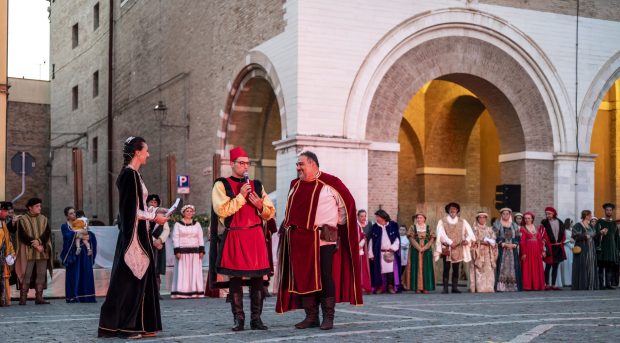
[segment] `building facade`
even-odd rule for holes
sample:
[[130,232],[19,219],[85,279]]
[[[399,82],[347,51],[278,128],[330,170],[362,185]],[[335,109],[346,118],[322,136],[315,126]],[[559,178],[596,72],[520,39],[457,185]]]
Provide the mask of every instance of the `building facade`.
[[[358,1],[225,1],[215,2],[118,0],[111,2],[86,1],[81,7],[52,1],[52,132],[66,128],[65,147],[54,154],[52,175],[70,174],[71,159],[82,159],[83,206],[87,213],[111,219],[115,214],[111,175],[120,169],[122,142],[129,135],[146,137],[151,157],[143,173],[150,191],[160,194],[166,204],[176,197],[175,176],[190,175],[192,193],[182,196],[204,214],[209,210],[212,179],[228,172],[228,149],[240,145],[250,152],[254,176],[263,180],[269,192],[275,191],[279,213],[283,213],[289,183],[296,175],[294,163],[299,152],[309,149],[319,154],[321,168],[340,177],[350,187],[359,208],[384,209],[405,222],[418,208],[439,215],[444,202],[456,200],[471,210],[494,207],[496,184],[521,185],[520,208],[541,214],[545,206],[554,205],[562,217],[574,217],[583,209],[618,199],[616,107],[620,66],[620,10],[611,0],[530,2],[518,0]],[[79,188],[69,176],[64,181],[52,182],[54,212],[80,198]],[[90,86],[97,70],[100,87],[99,97],[90,97]],[[93,27],[98,12],[99,29]]]

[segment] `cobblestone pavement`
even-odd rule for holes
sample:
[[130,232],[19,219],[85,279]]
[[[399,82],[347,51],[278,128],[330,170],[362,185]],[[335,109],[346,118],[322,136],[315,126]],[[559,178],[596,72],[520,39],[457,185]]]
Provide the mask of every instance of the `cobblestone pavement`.
[[[275,297],[267,298],[263,316],[264,323],[271,328],[267,331],[246,331],[238,333],[231,332],[232,318],[229,305],[222,299],[165,300],[161,302],[164,331],[155,339],[143,339],[139,342],[301,342],[375,342],[383,339],[398,342],[544,342],[617,342],[620,337],[620,290],[594,291],[564,291],[481,294],[464,293],[444,295],[437,292],[426,295],[407,293],[392,295],[370,295],[364,297],[365,305],[360,307],[338,304],[336,312],[336,327],[329,332],[317,329],[297,330],[292,326],[304,317],[302,310],[280,315],[274,313]],[[52,300],[52,305],[36,306],[30,300],[26,306],[17,306],[15,301],[11,307],[0,309],[0,342],[82,342],[95,341],[100,305],[104,299],[100,298],[98,304],[67,304],[62,300]],[[246,314],[249,318],[249,299],[245,298]],[[100,342],[114,342],[119,340],[105,339]]]

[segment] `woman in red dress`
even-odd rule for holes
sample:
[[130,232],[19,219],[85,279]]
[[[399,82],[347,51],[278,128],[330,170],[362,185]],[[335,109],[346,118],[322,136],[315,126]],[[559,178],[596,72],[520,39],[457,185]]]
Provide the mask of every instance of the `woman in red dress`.
[[534,221],[534,215],[530,212],[526,212],[523,217],[523,225],[520,229],[521,234],[520,245],[520,256],[522,264],[522,286],[524,291],[545,290],[544,270],[543,268],[544,246],[543,237],[540,231],[535,228]]

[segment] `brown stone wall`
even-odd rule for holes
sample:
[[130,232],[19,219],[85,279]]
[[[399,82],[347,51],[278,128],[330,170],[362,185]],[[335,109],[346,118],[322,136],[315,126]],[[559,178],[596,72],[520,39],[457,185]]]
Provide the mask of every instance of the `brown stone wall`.
[[376,151],[370,150],[368,158],[369,162],[368,169],[368,212],[372,213],[381,207],[385,210],[393,217],[397,218],[398,202],[398,167],[398,152]]

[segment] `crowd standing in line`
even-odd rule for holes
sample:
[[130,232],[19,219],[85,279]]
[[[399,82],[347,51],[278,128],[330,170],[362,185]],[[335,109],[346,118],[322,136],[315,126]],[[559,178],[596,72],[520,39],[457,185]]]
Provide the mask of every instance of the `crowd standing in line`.
[[[102,306],[98,333],[100,337],[142,338],[155,336],[162,329],[159,302],[162,275],[166,274],[165,241],[171,236],[175,258],[170,298],[200,298],[219,288],[228,289],[235,331],[245,330],[242,286],[250,286],[250,329],[268,330],[261,317],[267,284],[277,268],[277,286],[276,313],[302,308],[306,317],[294,326],[298,329],[318,327],[325,330],[333,329],[336,303],[362,304],[362,291],[368,294],[412,292],[426,294],[435,290],[435,262],[442,261],[441,293],[461,293],[459,279],[465,273],[469,291],[477,293],[556,290],[569,287],[574,290],[614,289],[618,286],[620,239],[612,202],[603,205],[605,216],[597,220],[590,210],[583,210],[579,221],[573,225],[571,220],[562,221],[553,207],[544,208],[545,217],[537,227],[533,212],[515,213],[509,208],[499,209],[500,218],[489,224],[489,213],[478,211],[471,225],[461,214],[461,205],[452,201],[445,206],[445,214],[434,228],[428,225],[426,213],[415,213],[410,226],[398,224],[383,208],[374,212],[375,222],[370,223],[366,210],[356,210],[353,198],[346,186],[336,177],[320,171],[318,157],[310,151],[301,153],[296,164],[298,178],[292,181],[283,222],[279,230],[278,266],[274,266],[270,236],[276,231],[275,208],[260,181],[248,179],[249,155],[240,147],[230,150],[232,177],[216,179],[212,191],[213,212],[208,238],[210,242],[208,278],[203,278],[203,259],[206,253],[202,226],[194,218],[197,209],[192,205],[182,206],[180,218],[171,229],[158,195],[148,193],[139,171],[149,156],[147,143],[141,137],[128,137],[123,150],[124,164],[117,180],[119,195],[119,236],[107,296]],[[11,215],[12,203],[0,202],[0,306],[10,306],[11,270],[15,272],[20,305],[26,305],[28,289],[35,288],[35,304],[50,304],[43,297],[49,270],[51,276],[51,232],[47,218],[41,214],[41,199],[31,198],[26,205],[28,211],[18,218]],[[97,241],[85,216],[70,206],[64,209],[66,223],[62,224],[63,248],[60,256],[66,271],[65,288],[66,302],[95,302],[93,267],[97,252]]]

